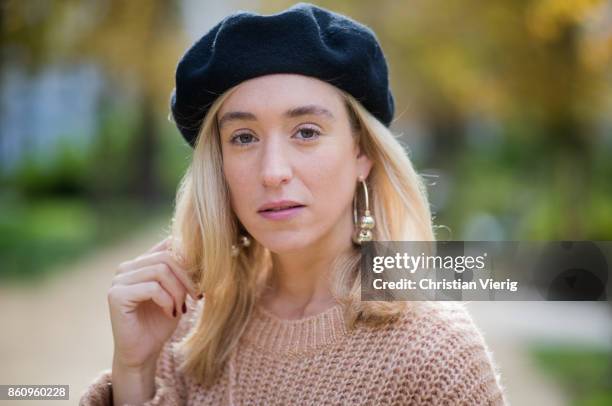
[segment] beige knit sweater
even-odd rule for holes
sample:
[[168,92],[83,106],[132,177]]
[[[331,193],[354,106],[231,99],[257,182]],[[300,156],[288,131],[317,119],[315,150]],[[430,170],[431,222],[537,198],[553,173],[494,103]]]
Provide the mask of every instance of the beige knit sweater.
[[[187,297],[188,311],[182,318],[175,332],[165,345],[158,360],[155,382],[156,388],[155,397],[144,403],[145,406],[162,405],[499,405],[507,404],[497,369],[482,336],[461,302],[413,302],[397,321],[379,329],[361,325],[353,331],[346,330],[341,304],[336,305],[319,314],[297,320],[280,319],[262,307],[257,306],[238,347],[213,387],[206,391],[191,378],[175,371],[181,356],[174,349],[174,344],[192,328],[203,307],[203,301],[194,301]],[[111,370],[103,370],[81,395],[80,406],[112,405]]]

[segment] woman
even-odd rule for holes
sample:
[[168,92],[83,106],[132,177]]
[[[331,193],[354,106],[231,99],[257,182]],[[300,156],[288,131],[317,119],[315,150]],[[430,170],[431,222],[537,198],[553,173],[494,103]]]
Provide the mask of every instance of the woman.
[[505,404],[498,377],[484,340],[462,305],[439,302],[361,302],[359,272],[360,242],[371,240],[433,240],[431,217],[423,186],[399,142],[388,128],[394,109],[385,59],[372,30],[348,18],[304,2],[269,17],[243,12],[228,16],[191,47],[177,66],[176,87],[171,103],[173,118],[186,141],[194,148],[193,161],[180,185],[171,236],[137,258],[121,264],[108,294],[115,345],[113,368],[100,374],[81,397],[81,405],[115,405],[267,404]]

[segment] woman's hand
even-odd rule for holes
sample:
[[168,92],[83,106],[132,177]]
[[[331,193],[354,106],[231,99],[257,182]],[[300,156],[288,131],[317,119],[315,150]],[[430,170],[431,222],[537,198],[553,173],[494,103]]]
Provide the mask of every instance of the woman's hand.
[[185,299],[187,294],[198,300],[198,292],[179,261],[170,250],[170,236],[140,256],[120,264],[108,292],[108,299],[114,342],[114,353],[113,366],[132,371],[149,370],[153,368],[165,342],[169,339],[176,328],[180,318],[185,311]]

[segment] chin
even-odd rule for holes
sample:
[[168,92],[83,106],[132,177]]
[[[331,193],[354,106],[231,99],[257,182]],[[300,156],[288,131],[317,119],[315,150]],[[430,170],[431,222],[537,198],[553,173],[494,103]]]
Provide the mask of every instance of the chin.
[[303,233],[294,233],[278,232],[273,235],[267,235],[257,240],[266,248],[276,254],[290,253],[305,248],[311,244],[313,239]]

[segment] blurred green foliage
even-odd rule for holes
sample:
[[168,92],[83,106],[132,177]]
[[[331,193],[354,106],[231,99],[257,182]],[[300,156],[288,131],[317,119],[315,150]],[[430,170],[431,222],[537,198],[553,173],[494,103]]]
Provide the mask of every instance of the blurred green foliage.
[[155,199],[143,198],[129,188],[133,181],[129,175],[132,171],[129,138],[124,136],[135,128],[129,111],[121,110],[105,113],[100,127],[101,135],[89,150],[78,151],[68,142],[62,143],[50,162],[33,156],[23,160],[11,176],[0,177],[0,281],[28,283],[45,276],[50,270],[61,269],[61,265],[105,244],[114,243],[131,233],[154,222],[163,222],[170,218],[177,184],[188,164],[188,151],[177,138],[174,128],[167,122],[155,123],[161,128],[163,152],[155,170],[159,175],[159,196]]
[[[592,240],[609,240],[612,236],[612,183],[606,174],[612,174],[612,163],[609,152],[605,149],[595,150],[590,161],[591,177],[576,179],[571,172],[566,178],[557,177],[557,171],[545,157],[550,148],[537,137],[525,140],[509,136],[496,146],[485,150],[475,148],[464,151],[456,160],[452,176],[453,200],[439,215],[438,223],[451,225],[456,230],[464,230],[470,220],[466,213],[488,213],[499,220],[504,230],[506,239],[529,240],[544,240],[558,238],[562,236],[582,236]],[[563,206],[567,191],[572,192],[572,182],[581,182],[590,190],[590,196],[581,213],[575,213],[580,206],[572,207]],[[573,225],[567,215],[574,215],[582,220],[573,230],[569,228]]]
[[131,201],[112,201],[96,206],[81,199],[59,198],[40,199],[30,203],[17,200],[10,200],[5,197],[0,203],[0,256],[2,263],[0,270],[0,281],[5,282],[15,282],[26,283],[39,279],[52,269],[61,269],[61,265],[71,261],[94,248],[99,248],[110,243],[115,243],[118,238],[169,214],[168,207],[148,207],[144,209],[141,205]]
[[612,404],[612,350],[606,349],[560,345],[542,344],[531,347],[530,351],[542,370],[554,377],[571,398],[571,406],[603,406]]

